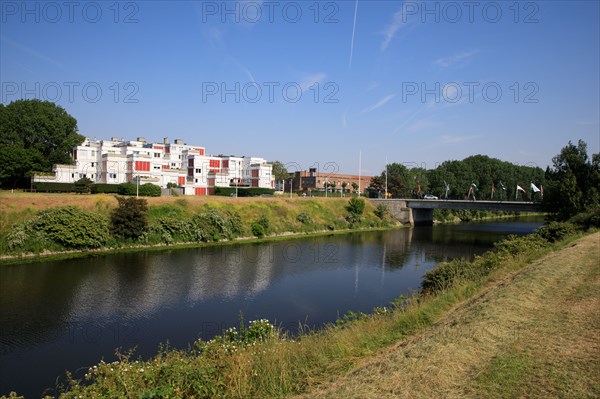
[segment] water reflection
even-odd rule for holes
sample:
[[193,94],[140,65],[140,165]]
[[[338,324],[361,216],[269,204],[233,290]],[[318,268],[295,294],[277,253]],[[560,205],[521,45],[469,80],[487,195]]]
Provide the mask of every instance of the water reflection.
[[115,347],[137,347],[139,355],[148,356],[155,352],[158,344],[169,340],[172,345],[183,347],[198,338],[209,339],[223,329],[237,324],[240,310],[246,319],[265,318],[278,321],[284,328],[294,331],[300,322],[317,327],[331,321],[348,310],[369,311],[374,307],[385,305],[399,295],[418,288],[423,274],[441,260],[460,256],[471,257],[488,249],[495,241],[509,233],[526,233],[539,224],[521,222],[460,225],[326,236],[259,244],[239,244],[208,248],[118,254],[91,258],[2,267],[0,273],[0,394],[16,389],[30,397],[39,396],[45,387],[53,386],[56,377],[79,367],[92,365],[102,358],[112,360]]

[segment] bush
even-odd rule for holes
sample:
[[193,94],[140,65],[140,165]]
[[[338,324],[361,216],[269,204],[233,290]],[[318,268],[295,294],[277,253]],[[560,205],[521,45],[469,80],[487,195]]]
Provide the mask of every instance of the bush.
[[301,212],[296,218],[300,223],[307,225],[313,224],[313,220],[309,214],[305,212]]
[[201,214],[195,216],[188,220],[183,220],[171,215],[161,217],[151,228],[151,232],[157,234],[163,242],[167,243],[178,242],[186,242],[195,241],[199,242],[218,241],[222,239],[232,239],[244,234],[243,224],[241,218],[237,212],[228,210],[223,211],[212,208]]
[[261,238],[265,236],[266,234],[266,230],[264,227],[264,226],[257,222],[256,222],[252,224],[251,229],[253,235],[259,238]]
[[423,290],[430,292],[434,292],[441,291],[450,287],[457,281],[460,279],[464,280],[473,279],[481,275],[474,262],[469,262],[464,259],[455,259],[450,261],[440,263],[437,267],[425,273],[422,283]]
[[76,193],[89,193],[91,187],[93,183],[91,179],[85,177],[76,181],[73,186]]
[[41,182],[32,182],[32,189],[39,192],[74,192],[75,188],[73,183],[63,183]]
[[389,210],[388,209],[384,204],[378,204],[374,211],[374,213],[379,219],[384,220],[386,219],[389,214]]
[[569,221],[581,229],[586,230],[593,227],[600,228],[600,206],[595,208],[578,214],[572,217]]
[[[273,195],[275,191],[274,189],[263,188],[255,187],[249,188],[238,188],[238,197],[251,197],[265,195]],[[235,187],[215,187],[215,195],[224,196],[228,196],[235,195],[236,191]]]
[[104,193],[117,194],[119,193],[119,185],[117,184],[96,183],[91,186],[91,193],[94,194]]
[[564,222],[552,222],[547,225],[541,227],[536,230],[536,234],[541,237],[545,240],[551,243],[562,240],[564,238],[575,233],[576,229],[572,223]]
[[251,227],[252,233],[255,237],[261,238],[268,234],[270,226],[270,223],[268,217],[263,215],[263,216],[253,223]]
[[364,199],[360,198],[353,197],[349,201],[345,209],[350,213],[346,216],[346,220],[351,226],[357,223],[361,222],[365,207],[365,203]]
[[147,209],[147,200],[133,197],[127,198],[121,197],[117,197],[118,203],[118,207],[114,209],[111,215],[111,232],[114,236],[127,239],[138,239],[148,230]]
[[141,196],[157,197],[161,195],[161,187],[150,183],[141,184],[138,189],[137,184],[129,183],[120,183],[119,186],[118,193],[121,195],[134,196],[138,193],[140,197]]
[[8,237],[8,244],[10,249],[25,248],[29,239],[42,244],[51,242],[68,249],[75,249],[98,248],[105,244],[109,237],[108,222],[99,215],[84,211],[74,205],[43,210],[33,219],[15,227]]

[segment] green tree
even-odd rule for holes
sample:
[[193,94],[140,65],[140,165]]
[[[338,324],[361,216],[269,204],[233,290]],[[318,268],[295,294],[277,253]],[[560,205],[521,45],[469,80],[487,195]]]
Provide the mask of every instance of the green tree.
[[147,206],[147,200],[134,197],[117,197],[118,203],[118,207],[114,209],[111,215],[111,232],[114,236],[127,239],[137,239],[143,235],[148,229]]
[[[412,180],[414,180],[413,176],[411,176],[407,167],[398,163],[392,163],[387,166],[387,171],[388,175],[387,182],[388,192],[394,197],[410,197],[412,193]],[[374,176],[371,180],[369,190],[382,193],[385,192],[386,171],[385,170],[378,176]]]
[[75,192],[80,193],[89,193],[91,189],[93,182],[92,180],[86,177],[83,178],[78,180],[74,183],[74,186]]
[[274,161],[272,164],[272,172],[275,179],[275,181],[279,182],[284,181],[288,178],[289,174],[285,166],[282,162],[278,161]]
[[351,224],[354,224],[360,222],[362,218],[366,204],[365,205],[365,200],[361,198],[355,197],[351,198],[346,206],[346,210],[350,213],[346,216],[346,220]]
[[576,214],[590,209],[599,207],[600,197],[599,189],[600,183],[600,154],[593,154],[591,162],[588,157],[587,150],[587,144],[579,139],[577,146],[569,141],[568,145],[562,149],[560,153],[553,158],[553,168],[547,168],[546,173],[547,182],[543,204],[545,211],[552,213],[557,219],[566,219]]
[[73,148],[83,142],[84,137],[77,133],[77,121],[61,107],[51,102],[33,99],[31,100],[17,100],[5,106],[0,103],[0,184],[5,187],[29,187],[29,181],[33,171],[50,172],[53,164],[71,164],[72,160],[70,155]]

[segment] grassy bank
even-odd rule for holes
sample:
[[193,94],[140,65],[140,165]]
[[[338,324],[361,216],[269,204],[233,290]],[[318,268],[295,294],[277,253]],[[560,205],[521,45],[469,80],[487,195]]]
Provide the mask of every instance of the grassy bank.
[[[85,224],[95,226],[108,225],[118,203],[114,195],[101,194],[93,195],[19,193],[1,192],[0,197],[0,250],[4,263],[13,262],[20,257],[30,260],[41,255],[57,257],[70,257],[107,251],[182,247],[202,245],[208,242],[220,243],[242,239],[285,237],[295,234],[308,234],[394,227],[395,223],[388,217],[376,214],[376,210],[368,200],[360,215],[353,217],[348,209],[349,199],[331,198],[239,198],[217,197],[163,197],[147,199],[147,226],[139,237],[121,237],[109,234],[108,227],[98,231],[88,228],[76,233],[71,232]],[[50,227],[42,218],[55,220],[58,216],[47,214],[48,210],[75,206],[84,213],[70,216],[67,221],[63,218]],[[55,238],[51,235],[61,229],[65,230]],[[70,241],[64,239],[71,234],[75,237]],[[39,231],[48,231],[44,236]]]
[[[375,309],[373,314],[349,313],[335,323],[320,331],[302,331],[299,338],[291,339],[264,320],[241,325],[208,342],[198,341],[186,350],[162,348],[153,359],[143,360],[130,353],[120,354],[118,361],[99,364],[89,369],[85,381],[71,381],[60,396],[66,398],[89,397],[180,397],[197,398],[234,397],[238,398],[277,397],[304,394],[308,397],[373,397],[400,396],[405,393],[407,397],[493,397],[500,389],[514,389],[514,380],[519,378],[518,392],[525,392],[537,383],[538,372],[543,374],[544,359],[538,362],[537,352],[531,353],[512,346],[515,331],[532,342],[545,342],[552,338],[560,351],[568,351],[570,347],[561,347],[562,339],[572,336],[572,347],[581,344],[584,351],[591,349],[598,332],[598,316],[586,322],[593,304],[588,303],[576,334],[552,335],[555,328],[571,329],[572,325],[563,325],[559,317],[547,330],[539,329],[534,317],[543,317],[549,324],[560,310],[544,313],[570,295],[587,302],[599,283],[597,266],[599,233],[574,241],[582,235],[566,225],[555,225],[527,237],[512,237],[498,244],[496,250],[476,258],[471,264],[461,260],[444,263],[428,274],[421,291],[413,296],[399,298],[388,307]],[[560,364],[552,365],[556,378],[556,393],[576,381],[579,387],[574,396],[591,398],[597,386],[590,383],[590,376],[598,372],[598,357],[589,364],[576,359],[580,375],[575,375]],[[535,366],[533,374],[528,374],[530,364]],[[457,372],[462,379],[453,380]],[[342,377],[344,384],[334,383]],[[559,291],[561,283],[566,292]],[[441,389],[435,391],[439,380]]]

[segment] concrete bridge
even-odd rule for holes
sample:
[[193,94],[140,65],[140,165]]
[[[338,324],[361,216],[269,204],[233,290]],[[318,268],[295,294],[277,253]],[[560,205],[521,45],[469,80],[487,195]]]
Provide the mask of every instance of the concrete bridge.
[[461,200],[434,200],[412,199],[370,199],[375,205],[382,204],[386,206],[394,218],[404,224],[417,225],[431,225],[433,222],[433,209],[477,210],[519,212],[534,212],[541,211],[540,203],[515,201],[483,201]]

